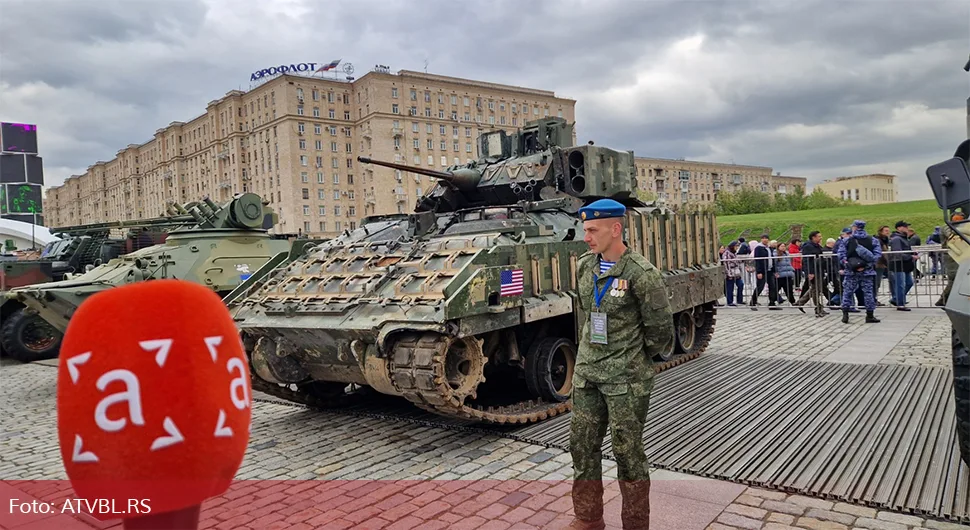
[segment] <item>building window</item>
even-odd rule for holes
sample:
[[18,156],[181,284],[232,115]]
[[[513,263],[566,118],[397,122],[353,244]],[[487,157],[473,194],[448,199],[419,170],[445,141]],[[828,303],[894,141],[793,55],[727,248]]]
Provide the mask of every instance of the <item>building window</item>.
[[304,112],[303,105],[298,105],[297,110],[297,114],[300,115],[304,115]]
[[304,150],[306,149],[306,140],[301,138],[299,141],[299,149]]
[[320,111],[319,107],[313,107],[313,116],[316,117],[320,117]]
[[[318,211],[318,215],[321,216],[325,216],[326,214],[326,207],[324,206],[319,206]],[[322,226],[321,228],[321,230],[323,230]],[[322,221],[321,224],[322,225]]]
[[333,199],[335,200],[339,200],[340,198],[340,191],[335,189],[334,191],[333,189]]
[[[310,213],[310,209],[309,205],[303,205],[303,214],[305,215],[309,215]],[[309,230],[308,226],[307,229],[308,230]]]
[[314,126],[314,130],[315,134],[321,134],[322,128],[323,127],[319,124],[315,124]]
[[399,108],[398,104],[392,104],[392,113],[395,114],[399,114]]
[[308,173],[306,172],[301,172],[301,182],[306,183],[308,182]]
[[392,98],[398,98],[398,90],[396,87],[392,87]]
[[301,155],[300,158],[300,164],[303,166],[307,166],[308,164],[308,157],[304,155]]
[[307,188],[302,188],[302,198],[305,200],[309,199],[309,189]]
[[323,189],[318,189],[318,200],[324,200],[325,198],[325,194]]

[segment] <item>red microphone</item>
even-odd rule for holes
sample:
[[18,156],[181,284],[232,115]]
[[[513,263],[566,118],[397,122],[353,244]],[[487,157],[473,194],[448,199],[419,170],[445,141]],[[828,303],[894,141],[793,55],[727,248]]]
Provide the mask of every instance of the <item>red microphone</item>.
[[58,435],[62,458],[74,490],[98,520],[123,518],[125,528],[198,528],[200,505],[206,499],[226,492],[242,461],[251,431],[251,387],[248,363],[237,331],[227,308],[215,293],[199,284],[180,280],[153,280],[117,287],[94,295],[79,306],[66,329],[60,350],[57,389]]

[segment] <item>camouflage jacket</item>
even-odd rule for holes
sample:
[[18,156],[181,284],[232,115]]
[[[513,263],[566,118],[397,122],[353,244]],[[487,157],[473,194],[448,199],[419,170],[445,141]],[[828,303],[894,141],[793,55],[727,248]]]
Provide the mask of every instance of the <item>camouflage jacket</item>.
[[[579,259],[577,284],[580,307],[580,339],[575,370],[575,385],[582,388],[586,382],[622,384],[645,381],[653,377],[653,356],[666,350],[673,342],[674,333],[672,313],[664,280],[659,270],[645,258],[628,248],[614,265],[603,275],[599,275],[599,255],[587,252]],[[602,299],[599,311],[607,314],[607,344],[590,343],[590,313],[595,310],[594,273],[599,277],[597,285],[601,290],[606,283],[613,284]],[[622,292],[622,296],[613,295]]]

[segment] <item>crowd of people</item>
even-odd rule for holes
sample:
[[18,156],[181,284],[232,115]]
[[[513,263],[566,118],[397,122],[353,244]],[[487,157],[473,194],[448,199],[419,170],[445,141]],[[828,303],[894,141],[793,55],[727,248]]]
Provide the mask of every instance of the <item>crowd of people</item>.
[[[888,285],[889,303],[898,311],[910,311],[907,298],[920,272],[917,267],[918,253],[912,250],[922,241],[907,221],[899,220],[893,228],[881,225],[874,236],[867,233],[865,220],[857,220],[849,227],[844,228],[838,238],[828,238],[822,243],[823,234],[813,230],[804,243],[796,237],[787,242],[774,241],[765,233],[757,240],[747,241],[742,237],[721,248],[720,255],[725,274],[725,294],[728,306],[745,305],[744,284],[755,285],[748,302],[751,310],[757,310],[767,285],[767,309],[779,310],[785,302],[805,313],[804,307],[811,299],[816,317],[828,315],[826,308],[841,308],[843,322],[848,323],[850,313],[858,312],[857,306],[866,308],[866,322],[879,323],[874,313],[876,307],[886,305],[875,299],[885,279]],[[930,254],[932,274],[942,273],[947,252]],[[938,227],[927,239],[927,244],[946,244],[943,232]],[[946,291],[937,302],[938,307],[945,302]]]

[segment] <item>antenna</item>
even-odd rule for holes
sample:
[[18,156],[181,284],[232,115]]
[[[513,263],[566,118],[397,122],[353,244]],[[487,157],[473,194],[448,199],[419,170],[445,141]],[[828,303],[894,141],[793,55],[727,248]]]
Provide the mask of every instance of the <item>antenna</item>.
[[424,61],[424,72],[427,73],[428,66],[429,62],[426,58]]

